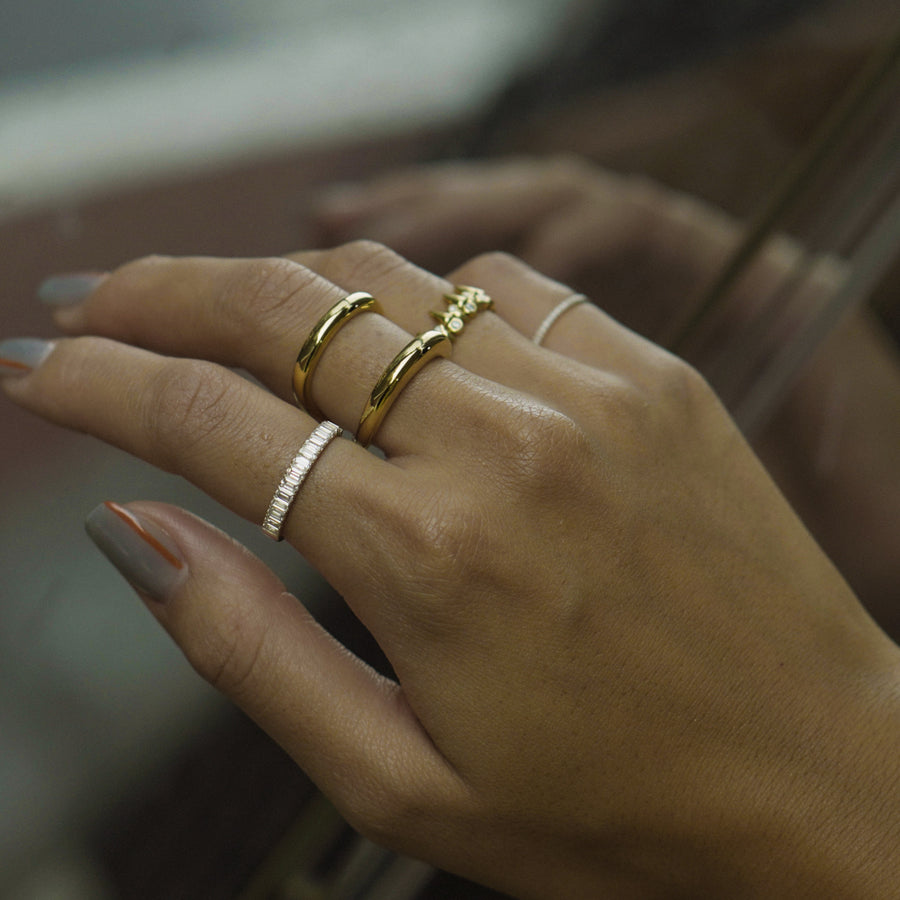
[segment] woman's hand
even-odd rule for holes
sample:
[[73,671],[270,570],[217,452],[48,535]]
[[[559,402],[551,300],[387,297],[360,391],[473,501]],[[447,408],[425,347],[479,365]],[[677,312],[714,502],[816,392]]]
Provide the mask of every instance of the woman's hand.
[[[528,158],[476,163],[443,163],[398,171],[367,184],[339,186],[323,193],[312,213],[325,245],[361,238],[379,240],[432,271],[448,271],[474,255],[499,248],[515,254],[541,272],[585,292],[619,320],[648,337],[661,341],[675,332],[740,240],[742,229],[735,220],[705,203],[644,178],[622,175],[572,157]],[[766,272],[759,272],[748,291],[773,278]]]
[[[236,701],[284,746],[361,831],[389,845],[521,897],[893,896],[900,873],[898,650],[874,625],[791,511],[696,372],[588,305],[574,307],[552,327],[542,348],[525,338],[570,292],[509,257],[491,254],[464,265],[451,281],[482,286],[495,300],[456,336],[452,358],[428,363],[400,396],[376,437],[383,459],[344,439],[330,443],[312,469],[286,521],[285,535],[334,585],[387,653],[398,682],[382,679],[336,644],[258,561],[221,534],[183,511],[152,503],[102,507],[91,516],[91,531],[201,674]],[[357,315],[328,345],[311,382],[312,400],[334,421],[352,432],[372,386],[396,351],[427,327],[451,285],[377,245],[360,243],[286,260],[146,259],[102,279],[83,303],[59,311],[57,322],[73,336],[49,345],[0,345],[4,389],[14,401],[66,426],[85,430],[189,479],[244,516],[260,522],[286,465],[316,424],[292,402],[291,371],[300,346],[322,313],[349,291],[370,290],[385,312]],[[246,368],[258,384],[228,370]]]
[[[472,254],[496,247],[508,249],[541,271],[586,293],[622,323],[665,345],[674,339],[743,237],[740,222],[705,203],[642,178],[624,176],[573,158],[557,158],[427,166],[394,173],[373,182],[324,194],[316,212],[324,241],[371,237],[440,272]],[[834,331],[756,444],[756,449],[804,521],[881,624],[900,637],[900,560],[895,539],[900,523],[900,356],[895,345],[872,317],[859,312]],[[784,236],[771,241],[734,287],[717,337],[741,357],[747,346],[746,328],[773,297],[784,306],[783,290],[795,291],[801,248]],[[799,307],[818,307],[833,291],[835,264],[827,260],[810,271]],[[793,336],[798,325],[786,316],[768,314],[765,328],[753,332],[776,348]],[[557,351],[593,362],[597,353],[572,329],[570,344],[557,340]],[[691,358],[704,371],[705,359]]]

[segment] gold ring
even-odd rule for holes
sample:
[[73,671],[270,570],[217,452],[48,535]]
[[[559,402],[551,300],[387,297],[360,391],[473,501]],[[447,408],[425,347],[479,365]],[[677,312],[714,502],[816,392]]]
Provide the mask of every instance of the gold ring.
[[383,372],[371,393],[358,425],[356,435],[357,442],[364,447],[370,444],[391,406],[401,391],[426,363],[437,357],[449,357],[452,347],[450,339],[446,332],[441,329],[434,329],[421,334],[414,339],[399,352]]
[[454,293],[445,294],[444,298],[448,304],[447,310],[443,312],[432,311],[430,315],[439,322],[439,329],[444,331],[452,341],[463,329],[467,321],[481,311],[493,308],[493,301],[487,293],[479,288],[463,285],[459,285],[454,288]]
[[298,355],[294,366],[292,379],[294,396],[297,404],[315,418],[322,419],[323,415],[311,398],[309,386],[312,374],[325,348],[335,336],[340,328],[358,314],[368,310],[377,313],[382,313],[380,305],[370,294],[363,292],[356,292],[348,295],[332,306],[321,318],[309,334]]

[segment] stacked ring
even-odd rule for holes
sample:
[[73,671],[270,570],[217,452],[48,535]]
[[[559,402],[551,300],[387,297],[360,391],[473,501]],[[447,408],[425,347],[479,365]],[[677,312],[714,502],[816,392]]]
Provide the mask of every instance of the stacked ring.
[[582,294],[575,294],[560,302],[554,307],[541,323],[533,336],[532,341],[535,345],[540,345],[546,336],[550,329],[561,316],[570,309],[582,303],[589,302],[587,297]]
[[422,333],[405,346],[394,358],[384,371],[372,391],[360,419],[356,434],[356,441],[364,447],[370,444],[392,405],[401,391],[421,368],[430,361],[438,357],[448,358],[451,352],[451,341],[446,331],[439,328]]
[[298,492],[313,466],[328,444],[342,433],[342,428],[328,420],[318,425],[304,443],[285,471],[269,505],[261,527],[267,535],[277,541],[281,541],[284,522]]
[[310,381],[314,370],[325,348],[335,336],[340,328],[358,314],[368,310],[378,313],[382,311],[380,305],[369,293],[355,291],[332,306],[322,317],[310,332],[299,353],[294,366],[292,380],[295,399],[299,406],[309,412],[314,418],[322,419],[323,415],[310,397]]
[[444,298],[448,304],[447,310],[442,312],[431,311],[430,315],[440,323],[438,327],[452,340],[463,330],[467,321],[483,310],[493,308],[493,301],[487,293],[479,288],[463,285],[459,285],[454,288],[454,293],[445,294]]

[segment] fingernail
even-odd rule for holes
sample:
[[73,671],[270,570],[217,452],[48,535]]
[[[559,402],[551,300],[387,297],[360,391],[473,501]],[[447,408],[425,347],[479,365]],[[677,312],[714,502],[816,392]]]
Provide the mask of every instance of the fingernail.
[[35,369],[47,358],[54,346],[54,342],[33,338],[19,338],[0,341],[0,378],[12,375],[26,375]]
[[38,287],[37,294],[40,300],[46,304],[53,306],[68,306],[77,304],[86,299],[99,284],[108,277],[105,273],[86,272],[57,275],[48,278]]
[[187,566],[183,556],[172,538],[161,528],[118,504],[106,501],[91,512],[85,522],[86,531],[97,546],[132,586],[156,601],[166,601],[187,576]]

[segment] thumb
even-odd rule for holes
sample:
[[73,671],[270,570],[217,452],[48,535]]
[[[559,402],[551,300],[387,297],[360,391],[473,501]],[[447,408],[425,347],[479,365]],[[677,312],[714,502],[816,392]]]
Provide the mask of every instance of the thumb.
[[88,516],[86,527],[91,538],[133,586],[200,675],[233,700],[286,749],[359,831],[377,840],[414,852],[418,827],[411,810],[427,808],[456,787],[455,777],[411,710],[399,685],[377,674],[329,635],[259,559],[213,526],[178,508],[144,501],[126,506],[104,502]]

